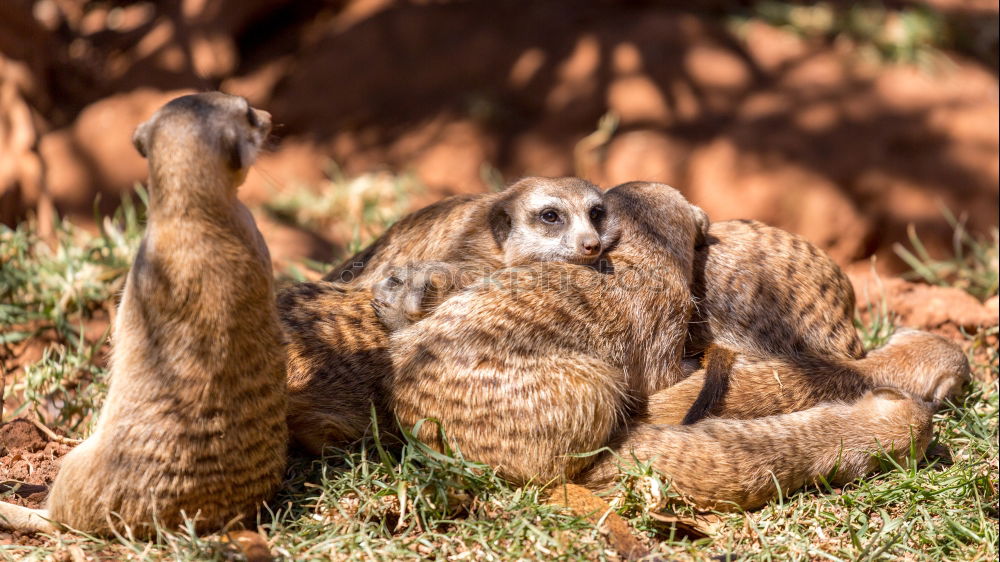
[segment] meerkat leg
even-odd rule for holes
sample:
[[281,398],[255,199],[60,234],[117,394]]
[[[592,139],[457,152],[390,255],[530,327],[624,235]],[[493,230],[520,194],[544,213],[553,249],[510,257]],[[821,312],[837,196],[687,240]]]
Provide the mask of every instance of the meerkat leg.
[[[865,358],[853,361],[828,361],[802,357],[790,359],[761,359],[738,354],[729,372],[729,386],[708,413],[717,417],[746,419],[799,411],[829,400],[854,400],[870,389],[881,386],[890,386],[912,394],[921,399],[935,403],[957,394],[969,377],[968,360],[956,344],[930,333],[905,329],[894,335],[886,345],[869,353]],[[650,397],[644,421],[660,424],[680,424],[706,386],[706,370],[699,370],[681,382]]]
[[958,395],[970,378],[970,369],[967,357],[958,345],[940,336],[926,332],[912,329],[899,329],[885,345],[868,353],[866,357],[856,362],[856,369],[876,386],[890,386],[907,391],[925,400],[938,402]]
[[40,509],[33,509],[4,502],[0,502],[0,527],[23,532],[36,532],[51,533],[56,531],[60,528],[51,521],[48,510]]
[[895,389],[879,388],[867,393],[853,404],[827,403],[799,412],[749,420],[708,419],[689,426],[640,424],[632,428],[620,443],[578,480],[592,489],[606,487],[617,475],[621,464],[635,461],[648,462],[670,482],[674,490],[689,498],[699,507],[709,509],[753,509],[776,497],[779,492],[787,493],[824,477],[829,483],[842,484],[861,477],[876,469],[879,463],[874,453],[883,452],[900,461],[912,450],[923,452],[931,439],[933,406]]

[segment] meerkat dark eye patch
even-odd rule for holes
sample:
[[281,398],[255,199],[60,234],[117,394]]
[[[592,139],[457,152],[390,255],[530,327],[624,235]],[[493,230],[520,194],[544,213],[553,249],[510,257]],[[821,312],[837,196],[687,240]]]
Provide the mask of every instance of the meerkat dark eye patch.
[[589,216],[592,222],[596,222],[600,221],[605,215],[605,209],[599,205],[594,207],[590,209]]
[[255,128],[260,126],[259,120],[253,108],[248,106],[246,116],[248,124]]
[[509,196],[498,201],[491,206],[488,216],[488,220],[494,240],[498,246],[502,246],[507,239],[511,232],[513,227],[513,222],[507,207],[510,198]]

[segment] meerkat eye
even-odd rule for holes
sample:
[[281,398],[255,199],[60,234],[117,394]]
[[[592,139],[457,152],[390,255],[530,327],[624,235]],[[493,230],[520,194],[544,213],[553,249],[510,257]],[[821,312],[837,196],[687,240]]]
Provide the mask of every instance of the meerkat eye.
[[260,123],[255,112],[252,107],[248,106],[246,116],[248,123],[253,127],[258,127]]
[[549,224],[555,224],[560,222],[560,217],[559,213],[554,210],[549,209],[542,212],[539,216],[542,221]]
[[396,275],[390,275],[387,280],[387,286],[390,288],[397,288],[403,284],[402,280]]
[[605,212],[604,208],[600,206],[596,206],[591,209],[589,213],[590,219],[594,222],[599,221],[604,216]]

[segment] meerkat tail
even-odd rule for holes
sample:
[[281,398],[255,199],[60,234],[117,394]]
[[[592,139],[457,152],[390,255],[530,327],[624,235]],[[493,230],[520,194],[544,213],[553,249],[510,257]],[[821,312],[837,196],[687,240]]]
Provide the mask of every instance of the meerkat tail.
[[591,489],[606,489],[618,475],[622,465],[637,461],[647,462],[670,482],[671,488],[700,509],[734,510],[756,508],[779,496],[821,479],[831,484],[843,484],[869,474],[880,466],[880,455],[888,455],[899,463],[912,452],[923,454],[932,437],[934,412],[929,403],[897,389],[880,387],[868,392],[854,403],[828,402],[802,411],[748,420],[713,418],[691,426],[639,424],[631,428],[622,441],[576,481]]
[[704,418],[721,402],[727,391],[736,354],[732,351],[714,344],[709,346],[705,353],[705,381],[695,401],[689,409],[682,421],[682,425],[690,425]]
[[33,509],[4,502],[0,502],[0,528],[25,532],[34,532],[51,533],[56,531],[60,528],[50,520],[48,510],[42,509]]

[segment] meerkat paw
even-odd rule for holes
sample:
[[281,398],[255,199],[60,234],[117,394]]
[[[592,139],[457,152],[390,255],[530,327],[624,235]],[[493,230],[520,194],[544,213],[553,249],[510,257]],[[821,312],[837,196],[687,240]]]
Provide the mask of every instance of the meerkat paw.
[[970,378],[970,368],[966,355],[958,345],[940,336],[928,332],[912,329],[900,329],[893,334],[885,345],[869,353],[867,360],[878,365],[872,374],[875,384],[892,386],[909,392],[925,400],[938,403],[946,399],[957,397]]

